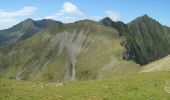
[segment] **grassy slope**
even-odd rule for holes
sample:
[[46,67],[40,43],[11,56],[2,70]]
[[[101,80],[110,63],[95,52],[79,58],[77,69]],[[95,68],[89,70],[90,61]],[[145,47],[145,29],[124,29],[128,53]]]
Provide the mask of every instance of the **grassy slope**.
[[50,85],[51,83],[44,83],[44,87],[40,87],[42,83],[38,83],[23,81],[8,80],[4,79],[0,79],[0,99],[3,100],[16,100],[14,99],[21,100],[73,100],[114,100],[112,99],[119,100],[168,100],[170,99],[170,95],[165,91],[169,91],[170,85],[169,80],[170,82],[170,72],[155,72],[153,73],[142,73],[115,80],[90,81],[71,82],[61,86]]
[[131,61],[126,61],[121,59],[121,55],[126,50],[120,44],[124,39],[119,37],[117,31],[111,28],[106,27],[96,22],[92,21],[84,20],[86,21],[81,21],[74,23],[66,25],[62,25],[57,27],[52,27],[42,32],[37,34],[31,38],[28,39],[13,46],[1,47],[0,50],[1,51],[0,56],[0,61],[2,62],[0,66],[2,70],[0,74],[2,77],[9,78],[14,78],[18,76],[24,79],[25,78],[29,80],[39,80],[52,81],[63,80],[65,72],[64,72],[66,64],[66,55],[65,51],[59,53],[60,49],[59,45],[62,39],[63,39],[62,35],[65,30],[69,32],[74,35],[75,40],[78,33],[79,34],[81,29],[85,28],[90,27],[90,31],[89,32],[86,40],[82,48],[80,53],[77,57],[76,68],[76,77],[78,80],[95,79],[100,79],[111,78],[116,77],[120,75],[125,75],[135,73],[138,69],[138,65]]
[[159,60],[153,62],[149,64],[142,67],[141,70],[142,68],[141,72],[149,72],[160,71],[164,70],[162,71],[169,71],[170,69],[170,55],[167,56]]

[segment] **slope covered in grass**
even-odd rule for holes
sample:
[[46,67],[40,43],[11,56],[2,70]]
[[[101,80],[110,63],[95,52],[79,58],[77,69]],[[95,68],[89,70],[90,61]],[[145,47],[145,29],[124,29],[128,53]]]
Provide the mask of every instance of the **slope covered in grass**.
[[86,100],[90,99],[91,100],[111,100],[115,99],[116,100],[169,100],[170,98],[170,94],[167,92],[170,91],[170,72],[156,72],[152,73],[142,73],[134,75],[128,76],[127,77],[114,80],[91,81],[80,81],[74,82],[64,83],[64,85],[60,85],[57,83],[38,83],[22,81],[0,79],[0,99],[3,100],[15,100],[13,99],[22,100],[74,100]]
[[142,68],[141,72],[148,72],[161,71],[169,71],[170,69],[170,55],[167,56],[159,60],[153,62],[149,64],[142,67],[141,70]]
[[50,27],[42,32],[38,33],[32,37],[26,40],[13,45],[4,46],[0,47],[0,62],[2,62],[0,65],[0,74],[2,77],[15,79],[20,80],[38,80],[42,81],[75,80],[101,79],[111,78],[119,76],[123,76],[129,74],[135,73],[138,69],[139,65],[131,61],[127,61],[122,59],[122,54],[127,50],[120,44],[126,39],[123,37],[119,37],[118,32],[114,29],[104,26],[94,21],[88,20],[79,21],[74,23],[63,25]]

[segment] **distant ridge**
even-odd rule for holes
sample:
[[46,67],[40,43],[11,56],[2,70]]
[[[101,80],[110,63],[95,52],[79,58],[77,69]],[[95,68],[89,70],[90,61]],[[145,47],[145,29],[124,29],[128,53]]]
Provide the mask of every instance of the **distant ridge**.
[[58,25],[62,24],[62,22],[56,21],[50,19],[46,19],[35,21],[30,18],[27,19],[8,29],[2,30],[0,30],[0,45],[7,44],[15,43],[15,42],[24,40],[32,36],[36,33],[43,30],[44,29],[52,25]]

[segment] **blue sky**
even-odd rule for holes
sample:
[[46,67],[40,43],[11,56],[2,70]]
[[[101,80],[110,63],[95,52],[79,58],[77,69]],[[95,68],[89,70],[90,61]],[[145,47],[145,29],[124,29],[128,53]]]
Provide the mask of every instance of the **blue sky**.
[[126,23],[127,23],[139,16],[146,14],[160,22],[165,25],[170,26],[170,12],[169,14],[170,6],[170,0],[0,0],[0,29],[3,29],[8,28],[18,23],[23,20],[28,19],[26,18],[31,18],[35,20],[44,19],[53,19],[65,22],[71,22],[82,19],[86,19],[87,18],[95,20],[99,20],[106,16],[110,17],[115,21],[121,20],[122,21]]

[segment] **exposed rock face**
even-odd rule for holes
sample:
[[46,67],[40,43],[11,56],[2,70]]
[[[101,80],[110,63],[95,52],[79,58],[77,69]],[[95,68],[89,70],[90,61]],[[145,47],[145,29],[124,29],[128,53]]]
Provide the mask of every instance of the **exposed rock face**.
[[[76,68],[75,69],[77,59],[76,58],[77,56],[80,52],[82,48],[82,46],[86,39],[90,28],[81,28],[79,32],[75,31],[73,31],[73,33],[66,31],[64,31],[63,36],[64,37],[62,37],[65,44],[61,44],[66,46],[63,47],[65,47],[67,56],[67,65],[65,70],[66,72],[65,79],[68,80],[75,80]],[[76,35],[78,36],[75,36]]]

